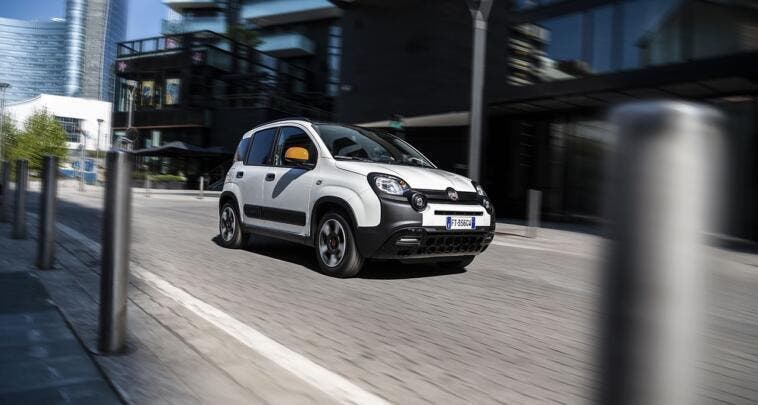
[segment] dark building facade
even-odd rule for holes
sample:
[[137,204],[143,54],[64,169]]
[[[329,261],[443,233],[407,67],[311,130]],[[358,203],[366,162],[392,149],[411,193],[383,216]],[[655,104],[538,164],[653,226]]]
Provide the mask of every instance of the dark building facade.
[[[337,99],[336,113],[339,120],[358,123],[386,120],[395,115],[412,116],[468,110],[470,101],[471,53],[472,29],[471,14],[464,0],[367,0],[363,1],[337,2],[343,7],[342,27],[343,35],[343,61],[341,71],[341,90]],[[505,83],[507,59],[505,43],[494,38],[506,38],[506,9],[494,7],[489,18],[489,31],[487,53],[487,91]]]
[[[207,174],[213,181],[223,176],[224,168],[242,134],[260,123],[286,116],[308,116],[328,119],[331,102],[318,91],[311,72],[232,40],[225,36],[208,31],[203,31],[119,43],[116,67],[117,82],[113,117],[114,145],[136,150],[154,148],[171,142],[180,141],[195,147],[220,152],[216,156],[154,157],[146,160],[146,169],[159,172],[178,171],[191,178]],[[128,132],[131,103],[131,127],[135,129]]]
[[[600,222],[605,158],[613,146],[612,131],[606,119],[608,110],[621,102],[656,99],[694,100],[716,106],[727,114],[727,140],[730,156],[723,192],[728,202],[728,218],[717,232],[758,241],[756,138],[758,134],[758,76],[755,66],[758,59],[758,5],[751,0],[567,0],[555,2],[495,1],[489,23],[485,98],[488,104],[483,151],[483,181],[502,217],[524,218],[528,189],[543,190],[543,216],[550,220]],[[444,168],[465,173],[468,142],[468,119],[455,112],[467,112],[470,103],[471,19],[464,1],[335,1],[342,7],[344,40],[341,91],[337,100],[336,116],[342,121],[388,127],[392,115],[405,116],[404,136]],[[514,81],[512,65],[519,58],[528,62],[534,72]],[[519,27],[542,27],[546,35],[525,38]],[[513,39],[527,43],[521,55],[514,54]]]

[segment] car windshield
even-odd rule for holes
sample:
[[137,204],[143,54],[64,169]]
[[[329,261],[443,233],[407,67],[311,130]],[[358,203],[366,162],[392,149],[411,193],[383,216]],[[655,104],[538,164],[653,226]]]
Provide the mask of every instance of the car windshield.
[[314,125],[332,155],[336,159],[420,166],[425,167],[436,167],[408,143],[393,135],[383,132],[364,128],[330,124]]

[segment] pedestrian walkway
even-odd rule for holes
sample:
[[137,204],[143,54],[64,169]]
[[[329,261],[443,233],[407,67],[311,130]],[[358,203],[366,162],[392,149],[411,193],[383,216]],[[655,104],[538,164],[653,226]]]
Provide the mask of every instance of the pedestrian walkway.
[[32,264],[34,243],[27,241],[13,241],[8,238],[10,226],[3,224],[0,228],[0,251],[5,252],[0,259],[0,404],[62,403],[83,404],[115,404],[121,401],[67,323],[37,276],[37,271]]

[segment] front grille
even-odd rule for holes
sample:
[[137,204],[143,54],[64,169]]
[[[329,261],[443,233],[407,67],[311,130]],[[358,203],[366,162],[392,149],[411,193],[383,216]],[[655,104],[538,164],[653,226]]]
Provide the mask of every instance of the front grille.
[[458,200],[452,200],[449,198],[446,190],[416,190],[426,195],[429,202],[436,203],[448,203],[446,204],[456,203],[477,202],[477,192],[464,192],[458,191]]

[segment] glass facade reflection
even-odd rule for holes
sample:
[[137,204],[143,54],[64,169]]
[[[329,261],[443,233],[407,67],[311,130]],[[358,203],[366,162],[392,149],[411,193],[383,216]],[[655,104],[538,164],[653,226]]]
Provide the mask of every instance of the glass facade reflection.
[[126,19],[126,0],[66,0],[66,18],[45,22],[28,21],[0,18],[0,80],[11,85],[7,92],[7,101],[12,102],[21,101],[45,94],[91,98],[106,101],[112,101],[114,89],[114,68],[117,42],[124,40]]
[[63,86],[65,81],[64,68],[66,57],[65,46],[66,26],[64,22],[34,22],[0,18],[0,81],[12,84],[6,93],[6,102],[15,102],[35,97],[42,93],[62,95],[64,90]]

